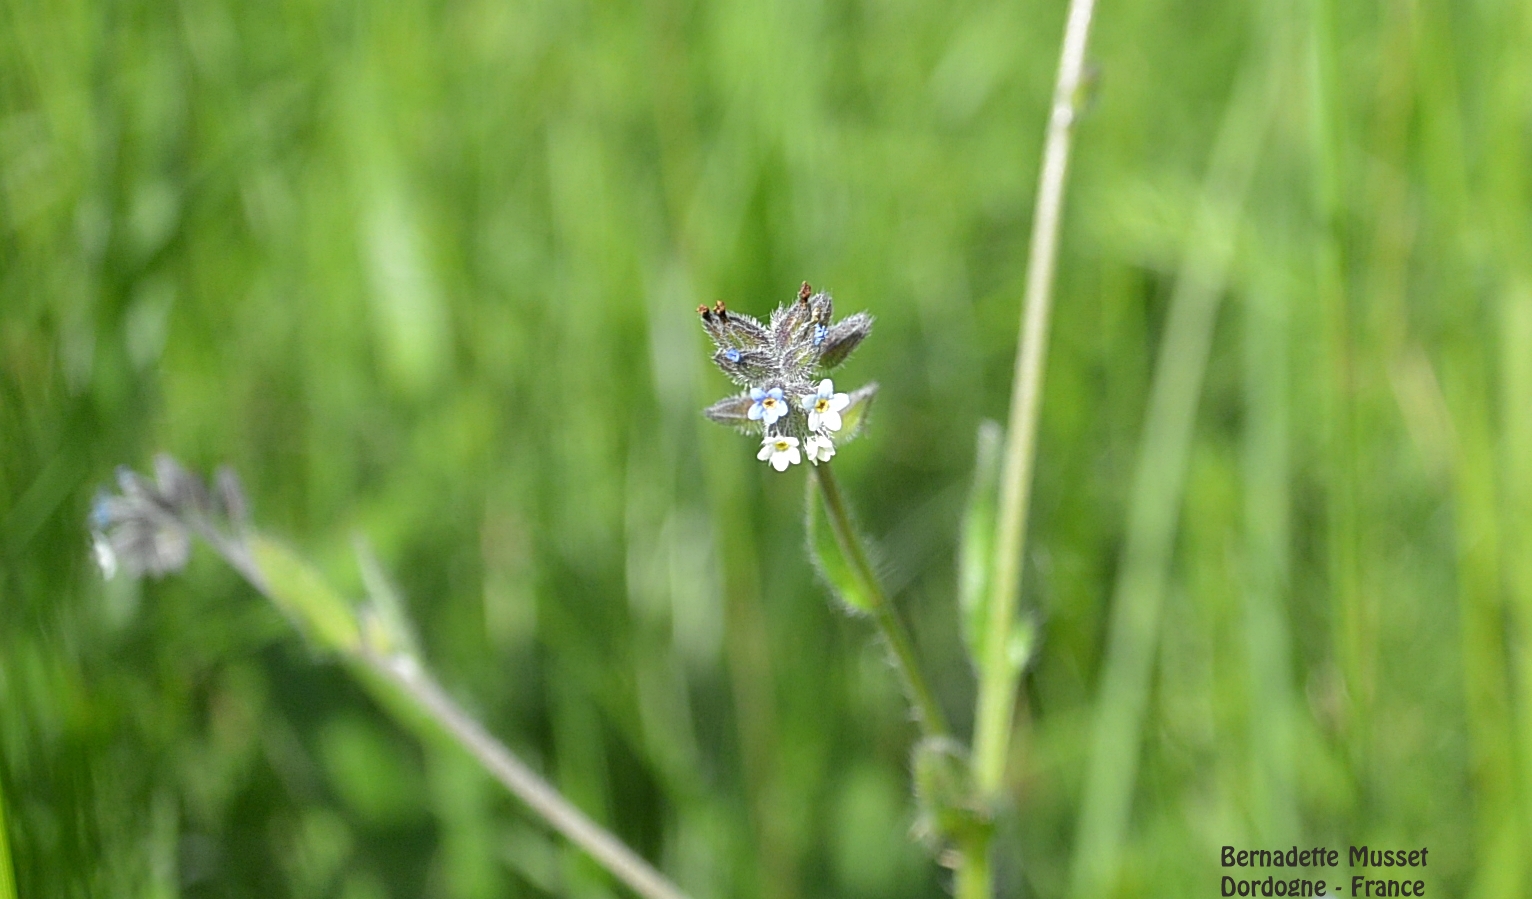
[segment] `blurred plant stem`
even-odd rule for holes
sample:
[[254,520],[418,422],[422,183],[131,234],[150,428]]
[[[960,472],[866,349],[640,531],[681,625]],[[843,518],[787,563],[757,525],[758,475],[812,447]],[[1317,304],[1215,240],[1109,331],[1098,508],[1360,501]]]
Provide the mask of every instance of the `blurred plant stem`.
[[635,892],[647,899],[687,899],[684,893],[608,831],[592,821],[452,701],[436,681],[408,655],[384,657],[364,646],[357,658],[397,687],[513,794]]
[[920,666],[909,633],[882,587],[870,562],[863,539],[855,528],[830,463],[821,463],[813,469],[835,541],[866,601],[866,608],[889,647],[923,731],[927,736],[947,736],[950,732],[946,719]]
[[4,791],[0,789],[0,899],[16,899],[17,895],[9,848],[5,810]]
[[250,532],[237,542],[208,534],[211,543],[248,582],[292,618],[312,639],[360,668],[366,682],[382,679],[409,700],[410,705],[471,755],[510,792],[634,892],[645,899],[687,899],[687,895],[612,834],[584,814],[455,703],[422,665],[399,618],[388,614],[390,604],[379,596],[359,611],[329,587],[312,568],[280,544]]
[[[1056,84],[1047,129],[1031,237],[1023,313],[1002,462],[1001,489],[987,621],[984,628],[975,716],[973,759],[975,784],[981,795],[993,801],[1002,791],[1012,729],[1016,689],[1022,665],[1011,657],[1025,538],[1026,515],[1029,502],[1062,206],[1073,133],[1081,98],[1084,56],[1095,0],[1070,0]],[[957,880],[958,899],[989,899],[993,888],[988,856],[988,835],[977,835],[963,848]]]

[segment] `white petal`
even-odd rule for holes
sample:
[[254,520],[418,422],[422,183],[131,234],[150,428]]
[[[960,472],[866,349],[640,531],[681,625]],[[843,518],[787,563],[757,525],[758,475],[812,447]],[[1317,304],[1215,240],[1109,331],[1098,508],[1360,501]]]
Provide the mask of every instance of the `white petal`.
[[774,453],[769,463],[779,472],[786,470],[790,463],[787,454],[783,452]]
[[831,396],[834,392],[833,383],[831,379],[823,379],[818,386],[817,395],[821,397],[826,397]]
[[93,537],[92,546],[94,557],[105,579],[110,579],[114,577],[118,569],[116,555],[109,542],[102,536],[98,534]]
[[757,456],[758,460],[765,461],[772,455],[773,449],[769,441],[767,444],[762,446]]
[[795,445],[784,453],[788,458],[791,464],[799,464],[801,461],[801,456],[798,449]]
[[839,412],[845,409],[850,403],[850,399],[848,395],[844,393],[835,394],[830,400],[829,405],[830,411]]
[[810,411],[808,415],[808,423],[811,430],[820,430],[820,413],[816,411]]
[[833,411],[821,414],[820,419],[821,423],[825,429],[832,431],[837,431],[841,429],[842,425],[842,418],[839,412]]

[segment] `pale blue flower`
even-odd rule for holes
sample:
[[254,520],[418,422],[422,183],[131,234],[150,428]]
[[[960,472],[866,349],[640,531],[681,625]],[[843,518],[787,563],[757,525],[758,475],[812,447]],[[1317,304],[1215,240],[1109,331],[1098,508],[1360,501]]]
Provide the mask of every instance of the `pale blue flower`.
[[753,402],[747,416],[751,420],[761,420],[766,427],[771,427],[782,417],[788,414],[789,408],[781,388],[775,387],[768,390],[752,387],[750,391],[750,396]]

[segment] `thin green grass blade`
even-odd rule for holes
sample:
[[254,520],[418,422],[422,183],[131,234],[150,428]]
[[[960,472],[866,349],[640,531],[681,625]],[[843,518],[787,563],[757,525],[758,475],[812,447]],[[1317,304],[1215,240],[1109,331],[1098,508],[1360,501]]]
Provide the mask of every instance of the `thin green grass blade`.
[[848,559],[846,548],[841,545],[827,517],[822,492],[817,479],[809,476],[806,480],[806,531],[809,556],[815,568],[836,598],[849,613],[870,614],[874,611],[874,600],[866,592]]
[[8,838],[4,804],[4,792],[0,789],[0,899],[17,899],[17,893],[8,842]]
[[1203,188],[1197,220],[1190,230],[1158,356],[1133,488],[1123,561],[1114,588],[1106,648],[1071,875],[1070,894],[1081,899],[1110,893],[1127,835],[1155,655],[1193,433],[1216,317],[1234,250],[1233,235],[1274,108],[1274,95],[1263,59],[1252,60],[1233,88]]
[[1292,297],[1283,291],[1282,273],[1266,266],[1246,302],[1243,340],[1244,392],[1247,414],[1243,440],[1244,537],[1246,557],[1245,587],[1238,611],[1242,614],[1248,679],[1241,688],[1247,708],[1260,711],[1249,718],[1250,775],[1244,799],[1256,837],[1273,842],[1300,831],[1295,792],[1296,774],[1293,754],[1295,722],[1300,699],[1292,694],[1292,640],[1286,611],[1291,574],[1288,548],[1292,542],[1289,449],[1291,434],[1288,317]]
[[976,669],[982,667],[986,623],[988,619],[990,592],[990,562],[993,553],[998,509],[998,490],[1003,429],[997,422],[987,420],[979,424],[973,485],[964,511],[958,558],[958,591],[964,640],[972,663]]

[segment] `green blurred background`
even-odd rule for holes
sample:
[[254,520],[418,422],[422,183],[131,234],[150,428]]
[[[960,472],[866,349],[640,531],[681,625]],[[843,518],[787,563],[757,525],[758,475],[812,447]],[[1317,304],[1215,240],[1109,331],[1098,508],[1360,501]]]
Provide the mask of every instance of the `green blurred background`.
[[[967,732],[974,686],[956,626],[954,548],[981,419],[1005,417],[1040,140],[1064,16],[1062,0],[600,3],[4,0],[0,29],[0,798],[20,897],[397,897],[606,896],[619,891],[448,746],[417,740],[206,551],[164,582],[103,582],[90,565],[83,521],[94,489],[164,449],[203,471],[228,461],[245,477],[257,519],[357,593],[351,535],[365,534],[402,588],[440,678],[501,737],[698,897],[942,896],[945,875],[908,837],[911,721],[870,628],[832,608],[802,553],[803,470],[778,475],[753,459],[755,445],[697,414],[729,386],[709,365],[693,308],[713,299],[762,315],[808,280],[879,323],[838,384],[883,383],[870,432],[835,461],[959,730]],[[1005,896],[1066,896],[1079,846],[1097,845],[1115,896],[1216,896],[1219,845],[1429,846],[1432,896],[1526,896],[1532,790],[1532,6],[1518,0],[1255,3],[1104,0],[1090,48],[1095,74],[1071,174],[1024,592],[1041,625],[997,848]],[[1138,643],[1147,707],[1128,744],[1138,776],[1114,787],[1127,813],[1121,841],[1080,837],[1095,714],[1123,697],[1102,688],[1118,572],[1131,539],[1167,547],[1146,566],[1167,588]],[[1155,359],[1178,291],[1202,300],[1211,352]],[[1156,377],[1196,418],[1157,423],[1147,404]]]

